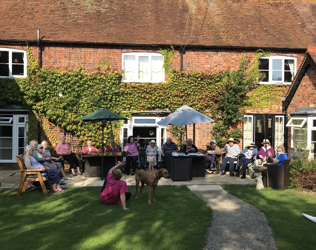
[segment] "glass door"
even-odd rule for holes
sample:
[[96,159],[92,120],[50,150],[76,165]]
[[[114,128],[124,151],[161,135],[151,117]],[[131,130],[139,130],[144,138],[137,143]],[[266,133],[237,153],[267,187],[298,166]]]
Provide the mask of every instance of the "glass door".
[[7,160],[11,161],[13,157],[13,151],[12,153],[13,147],[13,116],[11,115],[0,115],[0,160]]

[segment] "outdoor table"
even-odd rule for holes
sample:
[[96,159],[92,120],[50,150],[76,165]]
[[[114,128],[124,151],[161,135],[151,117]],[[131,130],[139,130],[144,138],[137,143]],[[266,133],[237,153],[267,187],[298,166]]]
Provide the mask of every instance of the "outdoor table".
[[192,177],[205,177],[205,155],[200,153],[191,153],[187,155],[183,154],[181,154],[177,156],[173,156],[172,153],[168,153],[167,160],[167,169],[169,173],[170,178],[174,181],[179,181],[192,180]]
[[[95,152],[97,153],[87,154],[83,154],[82,157],[84,161],[85,167],[85,177],[101,177],[102,181],[105,178],[108,172],[116,163],[115,156],[119,158],[119,159],[122,158],[122,152],[103,152],[105,153],[99,152]],[[103,168],[102,165],[102,157],[103,159]]]

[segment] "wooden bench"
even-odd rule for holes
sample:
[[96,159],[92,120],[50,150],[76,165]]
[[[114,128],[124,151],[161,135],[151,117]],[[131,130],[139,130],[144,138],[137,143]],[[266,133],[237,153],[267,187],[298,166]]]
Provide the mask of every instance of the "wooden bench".
[[32,181],[39,181],[42,188],[43,193],[47,195],[47,191],[44,182],[44,181],[48,180],[46,178],[46,174],[41,172],[44,170],[40,169],[27,169],[25,166],[23,159],[23,155],[22,154],[17,156],[16,157],[21,173],[21,179],[19,187],[17,192],[17,196],[18,196],[23,192],[26,190],[28,182]]

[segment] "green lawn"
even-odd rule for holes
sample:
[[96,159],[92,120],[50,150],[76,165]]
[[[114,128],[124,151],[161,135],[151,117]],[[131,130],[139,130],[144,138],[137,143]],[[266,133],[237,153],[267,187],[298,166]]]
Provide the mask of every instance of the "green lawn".
[[224,189],[231,194],[234,195],[251,204],[265,214],[275,235],[276,243],[277,241],[278,250],[309,250],[316,249],[316,224],[308,220],[302,216],[302,213],[306,213],[311,215],[316,216],[316,198],[308,195],[305,195],[293,190],[280,190],[266,189],[259,191],[256,190],[254,186],[223,186]]
[[204,202],[191,193],[187,187],[170,187],[158,186],[156,194],[156,202],[147,205],[147,186],[144,190],[145,194],[138,200],[134,199],[135,187],[128,187],[132,194],[131,200],[127,202],[128,211],[124,211],[121,206],[106,206],[101,204],[99,200],[100,188],[71,188],[62,193],[45,195],[39,190],[32,189],[22,193],[20,197],[16,197],[16,190],[0,191],[0,249],[6,250],[29,249],[39,250],[58,249],[109,249],[120,250],[139,249],[194,250],[201,249],[205,244],[205,236],[212,219],[212,211]]

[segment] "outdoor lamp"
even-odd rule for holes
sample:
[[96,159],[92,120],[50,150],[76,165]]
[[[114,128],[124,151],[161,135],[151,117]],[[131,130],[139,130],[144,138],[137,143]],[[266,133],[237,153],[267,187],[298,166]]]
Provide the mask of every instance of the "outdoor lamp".
[[272,119],[270,118],[268,118],[268,128],[271,128],[272,126]]
[[102,127],[105,127],[106,125],[106,120],[102,120]]

